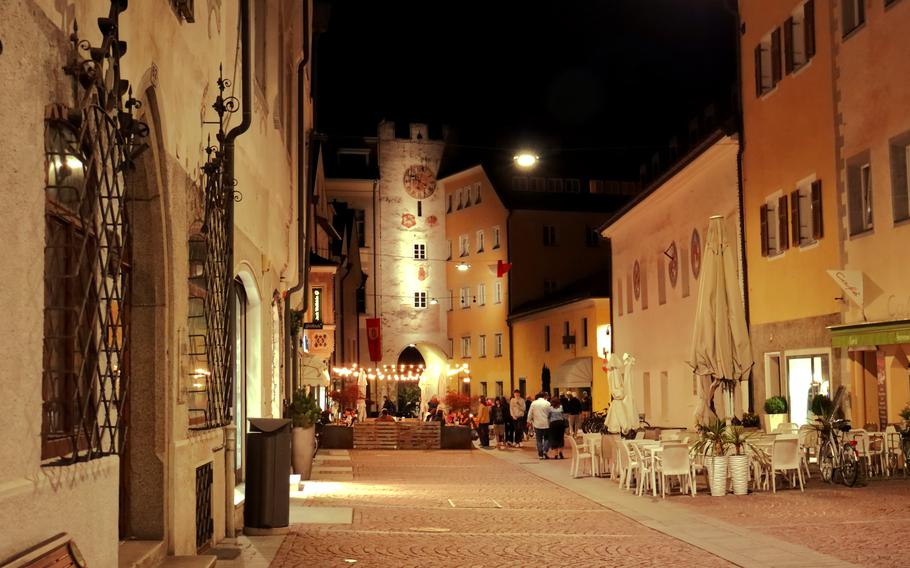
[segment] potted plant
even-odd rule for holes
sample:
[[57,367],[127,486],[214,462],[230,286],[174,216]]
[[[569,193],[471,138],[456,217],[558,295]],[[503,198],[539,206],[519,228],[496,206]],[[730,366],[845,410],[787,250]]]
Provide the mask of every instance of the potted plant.
[[905,427],[910,423],[910,402],[900,411],[899,415],[902,419]]
[[[472,449],[471,427],[459,425],[447,425],[441,428],[440,437],[441,449]],[[468,395],[456,392],[448,392],[444,398],[444,403],[450,411],[458,413],[469,412],[471,404],[471,399]]]
[[779,396],[774,396],[767,399],[764,404],[764,410],[765,412],[762,416],[763,427],[766,433],[770,433],[779,425],[787,421],[788,404],[786,398]]
[[315,425],[320,420],[321,410],[315,399],[311,397],[302,389],[298,389],[294,394],[292,402],[288,409],[292,424],[292,463],[294,472],[300,474],[302,479],[309,479],[315,450]]
[[356,384],[350,384],[339,389],[334,390],[329,393],[329,397],[338,404],[339,410],[342,413],[347,410],[351,409],[351,410],[355,409],[358,400],[364,398],[361,394],[360,387]]
[[729,474],[732,480],[733,493],[736,495],[744,495],[748,494],[749,469],[749,457],[745,451],[753,447],[750,440],[754,434],[746,432],[745,428],[741,425],[731,425],[726,430],[724,434],[728,447],[732,449],[733,453],[727,457]]
[[726,433],[726,424],[722,421],[714,419],[707,425],[698,424],[698,429],[700,436],[692,452],[704,454],[704,463],[708,473],[709,485],[712,496],[722,496],[726,494],[728,468],[727,451],[729,443]]
[[748,412],[743,414],[743,417],[741,421],[741,425],[748,431],[754,431],[758,429],[761,425],[760,419],[758,415],[753,413]]

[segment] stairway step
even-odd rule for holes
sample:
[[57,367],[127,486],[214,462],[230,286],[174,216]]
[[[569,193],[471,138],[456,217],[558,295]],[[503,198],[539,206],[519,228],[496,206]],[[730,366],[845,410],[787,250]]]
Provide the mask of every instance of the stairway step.
[[167,556],[158,566],[158,568],[214,568],[216,565],[217,557],[213,555],[198,555],[194,556]]
[[166,551],[163,541],[143,540],[127,540],[120,543],[118,549],[118,568],[151,568],[158,565],[164,559]]

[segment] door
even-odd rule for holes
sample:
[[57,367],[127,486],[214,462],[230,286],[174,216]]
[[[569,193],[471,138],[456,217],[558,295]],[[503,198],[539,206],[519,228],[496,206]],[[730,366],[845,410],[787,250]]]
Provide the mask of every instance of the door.
[[235,334],[234,359],[234,412],[236,428],[235,457],[235,480],[237,484],[243,483],[243,471],[244,449],[246,429],[246,395],[247,359],[246,355],[247,339],[247,300],[243,284],[238,280],[234,281],[234,316]]
[[830,395],[830,381],[829,358],[828,354],[808,354],[804,355],[787,356],[787,390],[791,421],[801,426],[813,422],[814,418],[811,412],[810,404],[813,397],[818,394]]

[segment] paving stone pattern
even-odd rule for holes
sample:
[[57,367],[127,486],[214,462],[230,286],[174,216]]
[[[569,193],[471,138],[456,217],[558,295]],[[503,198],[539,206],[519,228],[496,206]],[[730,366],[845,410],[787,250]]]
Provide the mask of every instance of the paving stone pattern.
[[488,456],[486,451],[409,451],[405,452],[351,451],[354,474],[353,482],[316,481],[304,485],[304,503],[309,506],[354,508],[352,525],[294,525],[271,564],[273,568],[306,567],[509,567],[546,566],[566,567],[687,566],[713,567],[733,565],[700,549],[653,530],[563,488],[535,476],[517,465]]

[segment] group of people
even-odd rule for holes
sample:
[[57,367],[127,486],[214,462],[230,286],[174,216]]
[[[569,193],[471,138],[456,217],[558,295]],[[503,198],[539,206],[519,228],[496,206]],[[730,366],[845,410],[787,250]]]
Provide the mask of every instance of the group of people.
[[475,422],[481,448],[490,448],[490,431],[492,427],[496,448],[500,449],[506,447],[520,447],[526,428],[526,418],[529,401],[524,400],[519,390],[515,390],[511,399],[503,397],[497,397],[490,399],[482,395],[477,398],[478,406],[475,418]]

